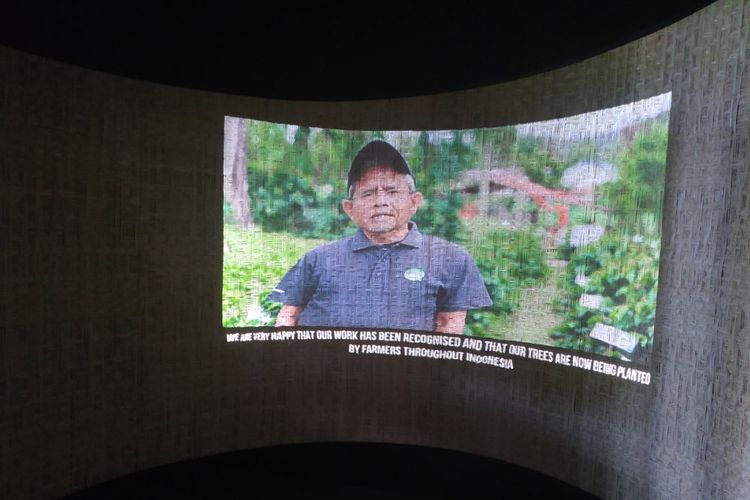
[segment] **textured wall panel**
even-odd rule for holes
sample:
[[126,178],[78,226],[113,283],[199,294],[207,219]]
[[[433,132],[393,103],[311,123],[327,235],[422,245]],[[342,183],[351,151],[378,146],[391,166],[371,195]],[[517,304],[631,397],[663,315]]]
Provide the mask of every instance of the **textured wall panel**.
[[[606,498],[750,498],[749,419],[750,229],[750,90],[747,77],[748,5],[741,1],[721,1],[671,27],[603,55],[560,70],[501,85],[457,93],[396,100],[331,104],[275,101],[223,96],[138,82],[80,69],[0,48],[0,497],[54,497],[124,474],[170,462],[232,450],[282,443],[351,440],[419,444],[468,451],[506,460],[555,476]],[[430,129],[493,126],[547,119],[625,103],[669,90],[673,91],[658,317],[650,387],[560,367],[528,363],[507,374],[488,367],[409,358],[345,357],[337,346],[322,344],[226,344],[220,328],[223,114],[338,128]]]

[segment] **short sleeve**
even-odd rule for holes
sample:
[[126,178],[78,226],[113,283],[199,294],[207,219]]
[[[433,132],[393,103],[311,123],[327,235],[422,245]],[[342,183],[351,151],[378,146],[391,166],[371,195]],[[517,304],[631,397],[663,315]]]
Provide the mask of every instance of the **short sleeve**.
[[455,252],[452,252],[451,260],[446,267],[448,272],[444,289],[439,293],[437,301],[437,311],[458,311],[486,307],[492,305],[492,301],[479,271],[471,256],[463,248],[457,247]]
[[304,307],[308,302],[317,288],[318,280],[314,271],[315,267],[315,255],[311,252],[302,257],[284,276],[269,296],[269,300],[295,306]]

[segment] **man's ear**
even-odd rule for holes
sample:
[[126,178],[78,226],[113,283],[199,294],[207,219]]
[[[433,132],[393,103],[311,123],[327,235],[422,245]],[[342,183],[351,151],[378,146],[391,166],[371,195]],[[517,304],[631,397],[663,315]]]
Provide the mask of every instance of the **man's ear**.
[[421,207],[422,206],[424,202],[424,198],[421,192],[415,192],[414,194],[413,192],[411,199],[412,199],[413,207],[413,213],[416,213],[417,209]]
[[352,204],[352,200],[348,199],[344,199],[342,202],[342,207],[345,212],[351,219]]

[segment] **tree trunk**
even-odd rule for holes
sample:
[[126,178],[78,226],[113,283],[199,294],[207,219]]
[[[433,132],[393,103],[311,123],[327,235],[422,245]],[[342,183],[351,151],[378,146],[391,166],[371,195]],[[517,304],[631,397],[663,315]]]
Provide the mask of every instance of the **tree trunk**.
[[225,117],[224,138],[224,163],[223,167],[224,181],[224,195],[226,200],[231,206],[233,215],[244,229],[248,229],[254,226],[249,205],[246,152],[247,136],[247,123],[244,119],[232,117]]

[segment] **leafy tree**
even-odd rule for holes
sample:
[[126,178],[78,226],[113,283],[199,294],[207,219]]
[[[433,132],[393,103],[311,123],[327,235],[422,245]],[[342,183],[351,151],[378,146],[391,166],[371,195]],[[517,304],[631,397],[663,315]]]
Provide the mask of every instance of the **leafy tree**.
[[420,228],[431,234],[455,241],[458,237],[461,224],[458,214],[463,205],[463,195],[451,190],[451,183],[459,178],[461,171],[471,168],[476,168],[478,160],[478,150],[473,131],[451,131],[449,137],[432,141],[428,132],[421,132],[415,145],[406,155],[415,177],[418,190],[423,193],[425,201],[424,205],[413,219]]
[[668,135],[668,125],[663,121],[655,121],[635,136],[632,145],[623,152],[616,161],[619,168],[619,176],[617,181],[602,186],[603,197],[620,224],[637,232],[649,231],[647,221],[655,219],[660,222],[662,209]]
[[319,186],[332,186],[331,192],[336,193],[341,200],[346,194],[347,175],[350,163],[358,151],[371,138],[372,133],[364,131],[349,131],[325,129],[314,129],[309,143],[310,157],[314,167],[313,182]]
[[425,202],[423,206],[412,219],[418,226],[421,232],[423,229],[426,233],[444,238],[450,241],[456,241],[462,224],[457,214],[463,205],[463,197],[458,193],[451,192],[447,194],[434,193],[430,196],[425,198]]
[[346,172],[341,165],[348,162],[347,157],[355,147],[359,150],[360,142],[366,142],[368,134],[355,134],[351,136],[339,131],[319,131],[304,127],[294,127],[251,120],[248,132],[248,182],[251,193],[251,207],[254,219],[265,231],[286,232],[308,237],[334,239],[343,235],[347,229],[349,220],[339,204],[346,191]]
[[588,142],[578,143],[570,150],[555,151],[551,149],[544,138],[527,136],[519,138],[512,146],[512,162],[522,168],[530,180],[550,188],[560,188],[560,182],[562,175],[566,169],[582,159],[595,156],[595,152],[591,149],[596,147]]

